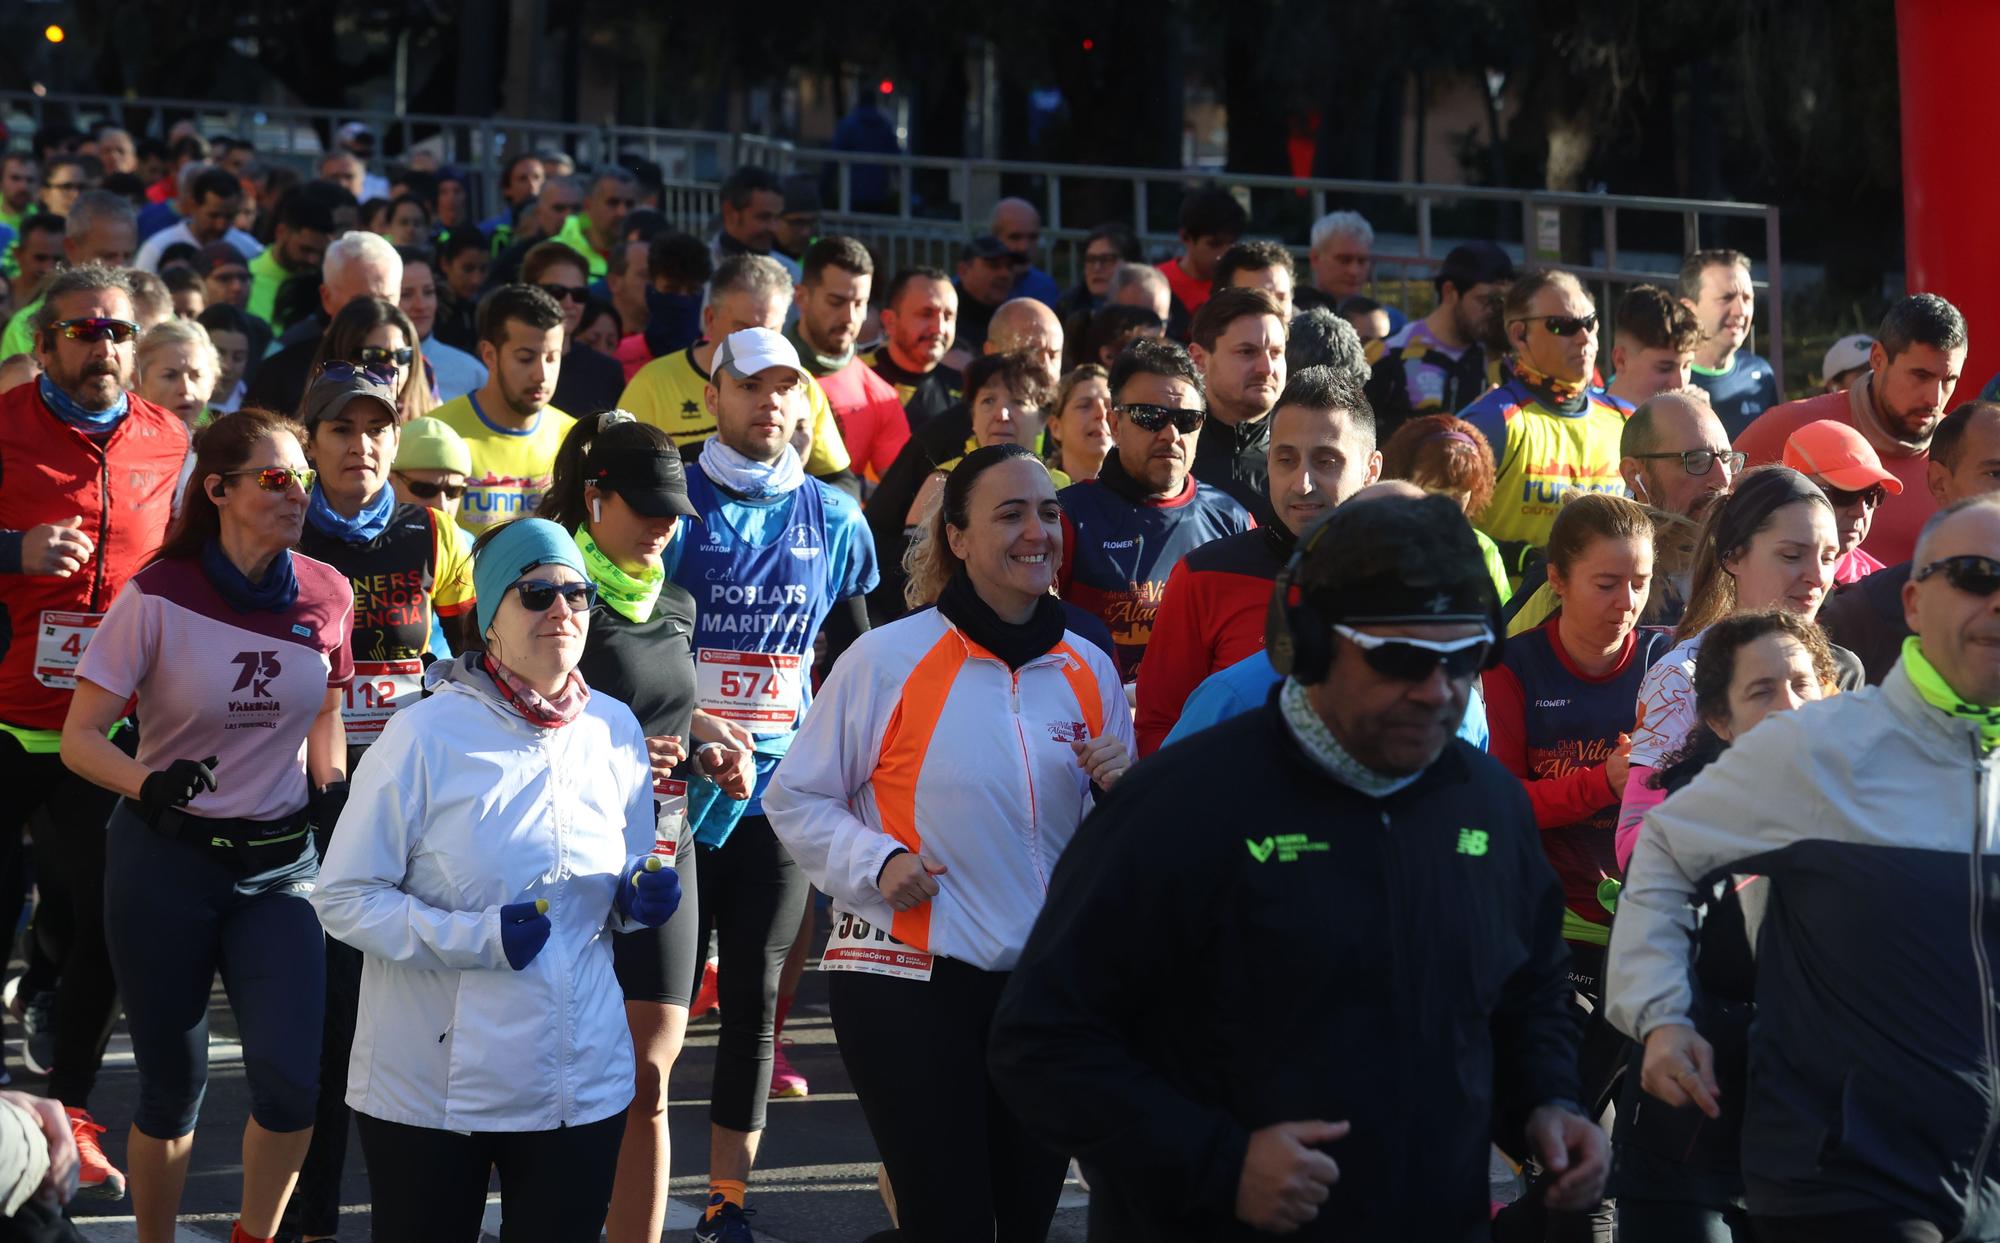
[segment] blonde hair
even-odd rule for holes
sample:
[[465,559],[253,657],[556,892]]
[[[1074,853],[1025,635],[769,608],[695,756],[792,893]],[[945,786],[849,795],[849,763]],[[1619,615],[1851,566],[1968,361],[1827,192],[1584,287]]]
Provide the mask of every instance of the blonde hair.
[[141,383],[151,363],[161,353],[169,348],[184,347],[193,349],[202,360],[205,368],[211,376],[220,376],[219,355],[206,329],[196,321],[170,318],[149,328],[139,337],[135,353],[136,377]]

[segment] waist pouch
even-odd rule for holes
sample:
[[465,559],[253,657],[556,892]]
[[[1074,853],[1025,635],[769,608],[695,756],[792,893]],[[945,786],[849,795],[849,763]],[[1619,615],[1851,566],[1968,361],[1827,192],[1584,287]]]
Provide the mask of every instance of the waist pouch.
[[280,820],[263,821],[241,818],[209,818],[192,815],[178,809],[163,809],[148,826],[161,836],[202,850],[227,869],[241,876],[256,875],[296,861],[309,847],[312,840],[306,807]]

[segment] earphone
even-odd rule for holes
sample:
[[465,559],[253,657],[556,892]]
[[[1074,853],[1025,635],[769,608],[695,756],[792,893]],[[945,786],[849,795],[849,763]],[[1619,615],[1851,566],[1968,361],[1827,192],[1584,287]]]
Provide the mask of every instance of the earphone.
[[601,524],[602,520],[601,505],[601,499],[593,499],[590,503],[590,507],[593,523],[597,523]]

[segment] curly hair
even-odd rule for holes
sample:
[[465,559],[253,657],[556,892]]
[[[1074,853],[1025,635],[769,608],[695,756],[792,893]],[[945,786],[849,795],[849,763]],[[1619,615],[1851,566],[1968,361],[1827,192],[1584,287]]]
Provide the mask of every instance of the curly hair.
[[1821,628],[1789,612],[1774,609],[1736,615],[1715,623],[1703,636],[1693,679],[1697,723],[1679,748],[1663,758],[1649,784],[1670,793],[1687,785],[1730,746],[1708,722],[1730,719],[1729,691],[1735,675],[1738,657],[1746,646],[1766,636],[1779,635],[1796,641],[1808,654],[1824,695],[1838,693],[1837,670],[1830,643]]
[[1461,497],[1461,504],[1469,519],[1484,511],[1494,492],[1496,468],[1493,453],[1484,436],[1470,424],[1449,414],[1436,414],[1408,420],[1392,434],[1383,447],[1383,479],[1405,479],[1426,490]]

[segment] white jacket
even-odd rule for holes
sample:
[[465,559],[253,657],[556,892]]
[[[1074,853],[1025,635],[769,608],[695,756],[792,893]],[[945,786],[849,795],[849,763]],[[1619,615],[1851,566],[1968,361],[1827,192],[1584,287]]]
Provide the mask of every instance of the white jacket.
[[[609,934],[630,927],[612,909],[616,882],[628,864],[654,847],[655,812],[643,731],[627,706],[595,692],[581,716],[561,729],[540,729],[512,711],[482,674],[463,671],[462,659],[432,666],[429,697],[394,714],[359,766],[312,898],[326,932],[366,954],[346,1100],[360,1114],[408,1125],[458,1131],[537,1131],[601,1120],[623,1109],[633,1096],[634,1060]],[[552,936],[525,970],[510,969],[500,936],[499,907],[540,898],[549,901]]]
[[[1098,648],[1072,634],[1046,655],[1012,671],[932,609],[862,634],[831,671],[764,796],[763,806],[777,836],[837,910],[858,916],[910,946],[988,970],[1012,969],[1043,903],[1050,873],[1091,804],[1090,783],[1069,744],[1108,733],[1134,749],[1133,726],[1115,666]],[[937,895],[911,911],[896,914],[875,885],[882,866],[898,847],[928,855],[945,864]]]

